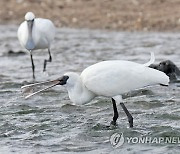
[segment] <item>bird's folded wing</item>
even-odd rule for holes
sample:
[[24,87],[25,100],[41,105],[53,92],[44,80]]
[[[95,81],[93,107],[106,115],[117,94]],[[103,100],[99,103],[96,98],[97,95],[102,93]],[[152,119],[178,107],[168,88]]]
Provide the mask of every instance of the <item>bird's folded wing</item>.
[[102,95],[111,96],[119,94],[122,94],[129,91],[141,88],[146,86],[160,83],[162,78],[164,78],[164,74],[156,70],[147,67],[143,65],[127,61],[118,61],[116,62],[108,63],[110,64],[105,63],[100,65],[95,66],[95,65],[91,68],[87,68],[81,75],[85,86],[90,90],[94,92],[98,95]]

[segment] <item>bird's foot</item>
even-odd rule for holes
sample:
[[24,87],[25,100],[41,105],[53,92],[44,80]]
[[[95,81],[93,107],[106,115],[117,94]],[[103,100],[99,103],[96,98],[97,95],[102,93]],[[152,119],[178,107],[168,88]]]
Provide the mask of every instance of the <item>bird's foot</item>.
[[117,125],[116,121],[111,121],[110,125],[117,126]]

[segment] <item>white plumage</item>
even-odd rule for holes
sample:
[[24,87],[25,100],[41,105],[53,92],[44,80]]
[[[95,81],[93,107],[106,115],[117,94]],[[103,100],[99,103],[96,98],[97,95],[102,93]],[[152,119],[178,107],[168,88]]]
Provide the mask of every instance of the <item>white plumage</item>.
[[104,61],[93,65],[85,69],[80,75],[82,82],[87,89],[91,91],[97,95],[112,97],[137,89],[150,85],[160,84],[164,85],[168,85],[169,79],[164,73],[137,63],[132,62],[128,61],[123,61],[115,60],[113,61]]
[[[25,21],[21,23],[21,24],[18,29],[17,35],[20,43],[23,47],[30,51],[31,56],[32,56],[32,50],[43,49],[44,49],[48,48],[49,56],[49,60],[45,60],[46,62],[44,62],[44,72],[46,68],[46,63],[51,61],[50,47],[55,35],[55,27],[53,23],[50,20],[41,18],[35,18],[35,16],[32,12],[28,12],[25,16]],[[32,62],[32,65],[34,65],[33,60],[31,57]],[[34,66],[32,66],[33,72],[34,74]]]
[[[52,86],[59,85],[64,85],[67,89],[70,100],[75,104],[84,104],[90,102],[94,97],[99,96],[111,97],[113,103],[114,115],[112,123],[115,125],[118,117],[117,107],[116,106],[116,102],[120,103],[128,118],[131,127],[133,127],[133,119],[131,115],[125,106],[121,101],[122,97],[122,94],[126,93],[130,91],[134,90],[148,86],[158,84],[167,86],[169,82],[169,78],[166,74],[162,72],[148,67],[154,60],[154,56],[155,55],[151,54],[151,59],[148,63],[144,64],[139,64],[134,62],[128,61],[119,60],[105,61],[97,63],[86,68],[80,75],[76,73],[72,72],[65,73],[62,77],[56,80],[50,82],[56,83]],[[33,85],[22,87],[24,88],[34,86]],[[31,96],[35,94],[29,95]]]
[[[55,33],[55,28],[53,24],[50,20],[41,18],[36,18],[34,21],[32,32],[32,38],[34,42],[35,46],[32,50],[41,49],[49,48],[51,44],[54,39]],[[28,34],[28,28],[27,21],[25,21],[19,26],[18,31],[18,38],[21,45],[25,48],[28,40],[29,35]],[[28,48],[27,50],[29,50]]]

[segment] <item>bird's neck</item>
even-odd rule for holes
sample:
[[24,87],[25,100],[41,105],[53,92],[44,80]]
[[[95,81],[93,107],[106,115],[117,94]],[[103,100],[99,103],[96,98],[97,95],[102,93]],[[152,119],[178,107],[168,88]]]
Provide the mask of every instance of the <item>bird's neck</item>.
[[79,105],[87,103],[91,101],[95,96],[95,94],[87,89],[83,84],[81,80],[79,79],[73,87],[67,87],[68,92],[70,100],[75,104],[79,104]]

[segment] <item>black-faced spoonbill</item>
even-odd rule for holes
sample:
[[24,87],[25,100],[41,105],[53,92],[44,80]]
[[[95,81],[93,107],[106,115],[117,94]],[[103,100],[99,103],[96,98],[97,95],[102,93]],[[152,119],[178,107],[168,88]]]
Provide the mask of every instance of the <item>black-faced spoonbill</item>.
[[35,78],[35,73],[34,75],[35,68],[32,55],[32,51],[38,49],[44,49],[48,48],[49,58],[47,61],[45,58],[44,62],[44,66],[43,71],[47,70],[46,69],[46,64],[47,62],[51,62],[52,60],[50,49],[50,46],[53,40],[54,40],[55,32],[55,27],[53,23],[50,20],[41,18],[35,18],[35,15],[31,12],[27,12],[25,16],[25,21],[19,26],[18,31],[17,33],[20,44],[29,51],[30,51],[30,55],[32,64],[33,78]]
[[89,102],[97,96],[101,96],[110,97],[112,100],[114,113],[113,120],[110,124],[116,125],[116,121],[119,115],[117,110],[116,103],[120,103],[121,106],[126,114],[127,115],[130,127],[133,127],[133,118],[127,109],[122,101],[122,94],[126,93],[130,91],[152,85],[160,84],[161,85],[167,86],[169,82],[169,78],[166,74],[162,72],[148,67],[153,61],[153,56],[151,56],[151,60],[145,64],[139,64],[134,62],[128,61],[119,60],[105,61],[97,63],[86,68],[80,75],[76,73],[72,72],[66,73],[61,77],[59,79],[42,83],[38,83],[24,86],[21,88],[25,90],[29,88],[30,89],[37,85],[43,85],[47,83],[52,84],[51,86],[36,92],[27,96],[26,98],[52,87],[58,85],[64,85],[67,89],[70,100],[75,104],[84,104]]

